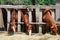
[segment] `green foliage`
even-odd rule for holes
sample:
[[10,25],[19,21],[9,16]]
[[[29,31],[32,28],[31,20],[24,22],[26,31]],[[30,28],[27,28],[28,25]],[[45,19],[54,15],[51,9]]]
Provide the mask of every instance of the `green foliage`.
[[55,5],[56,4],[56,0],[36,0],[36,2],[35,0],[36,4],[43,5]]
[[[0,0],[0,4],[10,4],[10,3],[15,4],[27,5],[32,5],[32,0]],[[8,2],[9,3],[7,3],[7,2]]]
[[[32,5],[32,0],[0,0],[0,4],[15,4],[26,5]],[[38,5],[55,5],[56,4],[56,0],[35,0],[35,4]]]
[[20,4],[27,5],[32,5],[32,0],[20,0],[22,1],[18,3]]
[[56,4],[56,0],[51,0],[51,4],[54,5]]
[[36,0],[35,3],[37,4],[44,5],[44,0]]
[[0,0],[0,4],[5,4],[7,0]]

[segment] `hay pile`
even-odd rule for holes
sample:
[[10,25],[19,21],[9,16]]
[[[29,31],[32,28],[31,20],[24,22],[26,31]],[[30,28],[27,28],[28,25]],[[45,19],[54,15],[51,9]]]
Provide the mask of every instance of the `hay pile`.
[[60,40],[60,36],[58,35],[54,36],[54,35],[47,34],[43,35],[39,34],[38,33],[31,36],[26,35],[25,33],[17,34],[9,36],[8,35],[3,33],[4,34],[0,34],[0,40]]

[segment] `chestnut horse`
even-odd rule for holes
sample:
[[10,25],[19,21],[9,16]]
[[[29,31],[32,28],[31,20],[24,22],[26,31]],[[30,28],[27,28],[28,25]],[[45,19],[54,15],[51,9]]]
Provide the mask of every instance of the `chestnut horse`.
[[[28,32],[32,29],[30,23],[29,25],[29,20],[26,10],[22,9],[21,10],[21,16],[22,20],[26,26],[26,31]],[[11,12],[11,25],[14,25],[12,26],[13,28],[14,33],[15,31],[16,23],[18,23],[14,21],[17,20],[18,20],[18,14],[16,9],[12,9]]]
[[50,29],[51,27],[52,34],[56,35],[57,33],[57,26],[55,21],[52,17],[51,14],[51,10],[47,8],[48,9],[44,9],[43,12],[43,19],[45,22],[50,24],[51,25]]

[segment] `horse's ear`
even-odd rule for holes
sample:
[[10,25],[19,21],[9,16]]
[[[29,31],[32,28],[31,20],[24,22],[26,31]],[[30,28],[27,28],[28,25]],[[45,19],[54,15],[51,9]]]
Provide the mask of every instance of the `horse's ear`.
[[43,9],[43,14],[46,13],[47,10],[45,9]]
[[51,12],[51,9],[47,8],[45,8],[44,10],[43,8],[43,13],[46,13],[47,11]]
[[51,9],[50,10],[51,12]]

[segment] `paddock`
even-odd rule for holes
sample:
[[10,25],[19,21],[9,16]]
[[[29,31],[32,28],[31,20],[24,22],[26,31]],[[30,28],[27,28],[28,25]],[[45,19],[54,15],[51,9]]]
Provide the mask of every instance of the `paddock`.
[[[34,5],[36,6],[31,5],[25,6],[27,5],[0,5],[0,8],[5,8],[7,12],[7,32],[9,28],[10,16],[10,9],[13,8],[18,8],[19,9],[18,12],[18,23],[17,21],[18,25],[18,29],[17,27],[18,32],[21,32],[21,25],[19,24],[24,24],[24,22],[21,22],[21,16],[20,9],[27,9],[28,11],[29,19],[29,23],[32,25],[40,25],[38,27],[39,33],[42,33],[42,25],[45,25],[47,23],[42,22],[42,17],[43,15],[42,10],[45,8],[50,8],[51,10],[53,19],[55,20],[58,26],[60,26],[60,22],[58,21],[56,21],[60,18],[60,14],[58,13],[60,13],[59,9],[60,11],[60,6],[56,6],[52,5],[50,6],[46,6],[38,5],[40,6]],[[35,13],[36,17],[35,15],[36,19],[35,17],[36,21],[34,22],[31,20],[33,19],[32,12],[34,8],[36,12]],[[4,24],[3,23],[3,25],[4,25]]]

